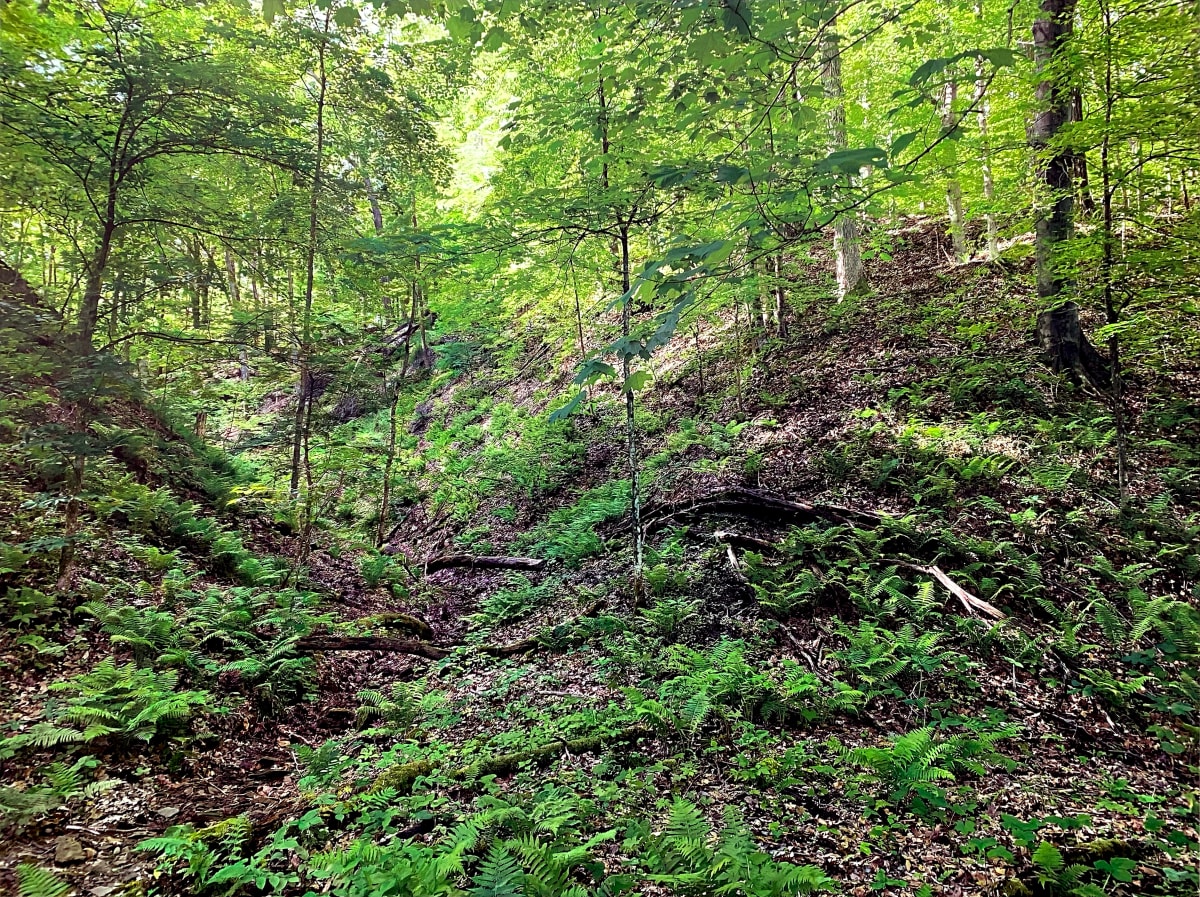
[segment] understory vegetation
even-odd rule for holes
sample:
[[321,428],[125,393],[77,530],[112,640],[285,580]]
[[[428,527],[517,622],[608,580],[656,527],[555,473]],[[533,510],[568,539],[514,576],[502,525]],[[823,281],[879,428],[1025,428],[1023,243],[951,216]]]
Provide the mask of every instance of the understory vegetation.
[[10,0],[0,14],[0,892],[24,896],[571,897],[842,894],[1115,897],[1195,894],[1200,886],[1200,326],[1200,211],[1196,210],[1200,32],[1191,4],[1082,0],[916,4],[804,2],[428,3]]

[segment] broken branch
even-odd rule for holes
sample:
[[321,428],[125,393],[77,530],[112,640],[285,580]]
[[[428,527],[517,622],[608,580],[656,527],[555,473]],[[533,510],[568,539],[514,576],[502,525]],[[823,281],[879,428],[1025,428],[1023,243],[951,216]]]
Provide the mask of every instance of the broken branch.
[[451,568],[499,569],[538,571],[545,567],[547,561],[539,558],[494,556],[444,555],[430,558],[420,564],[427,574],[440,570]]

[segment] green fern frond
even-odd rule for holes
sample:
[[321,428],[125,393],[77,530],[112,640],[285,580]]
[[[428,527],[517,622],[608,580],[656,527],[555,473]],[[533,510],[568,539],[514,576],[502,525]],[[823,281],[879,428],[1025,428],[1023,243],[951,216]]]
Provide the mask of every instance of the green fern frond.
[[517,860],[502,845],[493,845],[472,880],[471,897],[521,897],[522,891],[523,873]]
[[18,897],[64,897],[71,889],[70,885],[60,879],[53,872],[28,864],[21,864],[17,866],[18,888]]

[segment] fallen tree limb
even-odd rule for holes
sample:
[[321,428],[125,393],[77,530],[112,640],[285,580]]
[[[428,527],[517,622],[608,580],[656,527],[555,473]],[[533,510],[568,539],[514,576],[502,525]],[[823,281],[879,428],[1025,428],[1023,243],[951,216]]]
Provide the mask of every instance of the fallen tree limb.
[[420,565],[427,573],[450,568],[499,569],[538,571],[545,567],[546,561],[540,558],[493,556],[477,556],[465,555],[443,555],[429,558]]
[[645,510],[645,533],[655,532],[673,523],[719,514],[746,516],[769,520],[826,520],[841,524],[865,523],[876,524],[882,519],[879,514],[833,505],[812,503],[787,499],[770,492],[739,487],[731,487],[698,498],[667,504],[649,505]]
[[450,655],[453,647],[445,647],[418,640],[370,636],[312,635],[300,638],[296,643],[296,650],[303,653],[354,651],[378,651],[394,653],[404,653],[436,660],[444,659]]
[[931,576],[939,582],[952,595],[959,600],[969,613],[985,615],[994,619],[1003,619],[1005,614],[988,602],[975,596],[968,592],[951,579],[947,573],[939,567],[934,565],[921,565],[893,558],[884,558],[882,562],[899,566]]
[[780,550],[780,544],[775,542],[734,532],[718,530],[713,535],[714,540],[720,543],[738,547],[747,548],[766,553],[774,553]]
[[[634,741],[654,734],[653,729],[637,724],[614,733],[596,735],[570,740],[558,740],[522,751],[486,757],[478,762],[446,771],[449,778],[472,783],[487,775],[502,775],[514,771],[525,763],[544,764],[566,754],[586,754],[609,745]],[[394,788],[401,792],[408,791],[417,778],[430,775],[437,767],[428,758],[391,767],[376,778],[368,793],[376,793],[388,788]]]

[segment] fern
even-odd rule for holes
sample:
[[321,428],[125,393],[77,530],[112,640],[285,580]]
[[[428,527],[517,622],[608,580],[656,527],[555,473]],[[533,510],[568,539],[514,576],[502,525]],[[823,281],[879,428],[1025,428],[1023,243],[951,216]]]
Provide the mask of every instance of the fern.
[[473,886],[468,893],[473,897],[521,897],[524,875],[518,862],[503,846],[497,845],[491,848],[472,881]]
[[841,751],[842,758],[853,764],[870,768],[889,789],[888,799],[896,803],[903,802],[922,787],[940,781],[953,780],[956,773],[966,771],[979,775],[985,774],[987,764],[1007,765],[1012,763],[995,751],[995,744],[1001,740],[1012,737],[1019,731],[1014,727],[1008,727],[992,732],[978,732],[938,739],[934,735],[934,730],[927,726],[896,737],[886,747],[863,747]]
[[29,864],[20,864],[17,868],[18,886],[17,897],[64,897],[71,891],[71,886],[49,871]]

